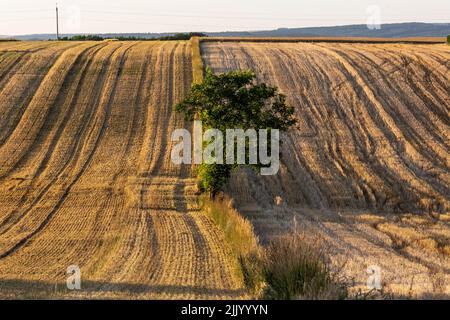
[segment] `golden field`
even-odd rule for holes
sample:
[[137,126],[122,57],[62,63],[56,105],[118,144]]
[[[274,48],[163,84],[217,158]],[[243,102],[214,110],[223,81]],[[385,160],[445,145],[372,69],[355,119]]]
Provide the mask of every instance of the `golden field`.
[[[192,167],[173,165],[170,159],[172,130],[192,126],[173,112],[173,106],[187,94],[193,80],[190,42],[179,41],[131,42],[56,42],[0,42],[0,298],[39,298],[218,299],[247,297],[223,232],[199,206]],[[293,43],[235,42],[208,41],[201,43],[203,63],[218,72],[236,69],[254,69],[260,80],[278,86],[295,108],[300,125],[283,136],[281,173],[272,177],[259,177],[249,170],[239,170],[225,189],[241,214],[250,220],[263,243],[295,228],[320,237],[329,245],[333,263],[344,266],[345,273],[355,281],[354,287],[364,289],[368,266],[379,265],[386,292],[409,297],[450,296],[449,141],[449,73],[450,47],[442,44]],[[77,264],[82,270],[82,291],[72,293],[66,289],[66,268]]]
[[450,47],[444,44],[426,45],[405,44],[319,43],[206,42],[202,43],[203,62],[217,73],[237,69],[251,69],[256,71],[259,80],[276,85],[296,109],[299,126],[286,134],[282,140],[282,156],[280,174],[272,177],[258,177],[250,170],[236,173],[227,189],[240,212],[252,221],[260,238],[265,241],[297,228],[326,239],[337,265],[343,267],[349,277],[354,278],[356,288],[365,289],[367,276],[366,269],[375,265],[381,268],[385,290],[406,297],[450,295],[450,257],[449,190],[450,180],[449,165]]
[[[0,44],[0,107],[1,111],[0,168],[0,296],[7,297],[160,298],[232,298],[241,295],[240,283],[235,277],[227,258],[227,248],[220,233],[193,202],[194,184],[190,168],[171,165],[170,156],[172,130],[184,126],[183,116],[173,114],[172,107],[190,88],[192,74],[189,42],[115,42],[100,42],[60,43],[56,42]],[[66,267],[77,264],[81,269],[83,291],[71,294],[66,288]]]

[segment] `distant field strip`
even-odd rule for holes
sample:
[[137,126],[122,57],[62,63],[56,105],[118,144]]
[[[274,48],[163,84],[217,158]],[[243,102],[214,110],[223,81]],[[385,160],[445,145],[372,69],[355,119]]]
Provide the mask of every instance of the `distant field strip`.
[[[46,296],[142,298],[236,298],[242,295],[242,289],[232,270],[223,236],[197,206],[190,168],[172,165],[170,158],[172,130],[186,126],[183,118],[172,111],[172,106],[186,94],[192,82],[191,49],[189,42],[115,42],[46,43],[0,43],[0,297],[35,297]],[[82,292],[69,293],[65,287],[66,267],[78,264],[82,273]]]
[[358,44],[356,43],[377,44],[397,44],[401,43],[414,44],[442,44],[446,42],[446,37],[421,37],[399,38],[380,38],[358,37],[271,37],[267,38],[263,37],[203,37],[199,39],[202,42],[244,42],[267,43],[351,43]]

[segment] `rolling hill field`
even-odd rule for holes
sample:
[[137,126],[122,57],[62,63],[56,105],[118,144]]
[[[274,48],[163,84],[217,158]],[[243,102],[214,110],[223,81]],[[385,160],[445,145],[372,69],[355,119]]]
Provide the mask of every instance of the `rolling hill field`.
[[[173,165],[170,160],[172,131],[179,128],[192,129],[172,107],[188,93],[192,80],[191,43],[182,41],[133,42],[129,41],[75,42],[0,42],[0,298],[83,298],[218,299],[247,297],[223,233],[202,210],[198,203],[192,167]],[[202,43],[203,62],[217,72],[251,68],[258,74],[258,79],[278,86],[295,108],[299,126],[283,135],[281,170],[277,176],[259,177],[249,169],[236,172],[225,189],[241,213],[252,222],[262,243],[294,229],[324,238],[330,249],[333,264],[343,266],[346,275],[355,280],[354,288],[365,288],[368,266],[380,266],[385,290],[399,295],[426,297],[439,295],[450,296],[450,178],[449,163],[450,47],[443,44],[280,43],[216,42]],[[82,291],[69,292],[66,288],[67,266],[78,265],[82,273]]]
[[190,89],[192,74],[189,42],[34,42],[0,43],[0,297],[66,297],[69,293],[66,288],[66,268],[72,264],[81,267],[83,292],[69,296],[97,298],[237,298],[243,293],[227,258],[227,250],[220,233],[195,204],[193,197],[194,181],[189,167],[173,166],[170,160],[171,134],[174,129],[184,126],[183,117],[172,113],[172,106]]
[[218,73],[238,69],[254,69],[260,80],[278,86],[295,108],[300,125],[282,138],[282,165],[279,175],[270,177],[258,177],[250,170],[237,173],[228,187],[228,191],[241,212],[253,222],[260,237],[266,240],[295,228],[326,238],[335,259],[341,266],[344,262],[349,275],[356,278],[357,286],[365,287],[368,267],[375,265],[381,268],[386,289],[401,295],[450,294],[450,221],[448,216],[450,201],[449,143],[450,79],[450,46],[443,45],[303,43],[257,43],[256,42],[204,42],[202,46],[204,63]]

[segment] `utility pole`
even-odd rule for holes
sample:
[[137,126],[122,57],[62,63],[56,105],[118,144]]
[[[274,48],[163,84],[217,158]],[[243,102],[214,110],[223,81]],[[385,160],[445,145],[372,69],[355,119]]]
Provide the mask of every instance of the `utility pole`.
[[59,40],[59,21],[58,10],[58,6],[56,2],[56,28],[57,34],[56,32],[57,40]]

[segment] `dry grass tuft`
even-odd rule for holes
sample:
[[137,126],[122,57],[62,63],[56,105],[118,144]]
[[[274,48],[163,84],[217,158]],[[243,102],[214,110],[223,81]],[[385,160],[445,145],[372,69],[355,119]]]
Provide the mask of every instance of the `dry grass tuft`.
[[245,256],[258,249],[259,245],[259,241],[255,235],[252,224],[238,213],[232,206],[232,200],[228,199],[221,199],[211,200],[205,197],[203,200],[204,207],[207,214],[224,232],[225,237],[236,256]]
[[203,206],[208,215],[224,232],[227,243],[231,247],[236,260],[237,270],[246,287],[255,298],[264,299],[286,300],[297,299],[343,299],[348,297],[347,286],[339,277],[339,272],[334,272],[329,268],[330,264],[327,257],[327,247],[317,238],[309,238],[299,233],[292,234],[277,238],[266,247],[262,247],[254,233],[251,223],[240,215],[232,206],[232,201],[228,199],[211,200],[204,198]]
[[347,284],[339,276],[339,272],[335,272],[330,269],[327,254],[326,246],[316,239],[312,239],[300,234],[291,234],[278,238],[271,242],[267,248],[241,260],[246,285],[251,288],[256,295],[264,299],[287,300],[306,299],[310,300],[321,299],[331,299],[336,300],[348,298]]

